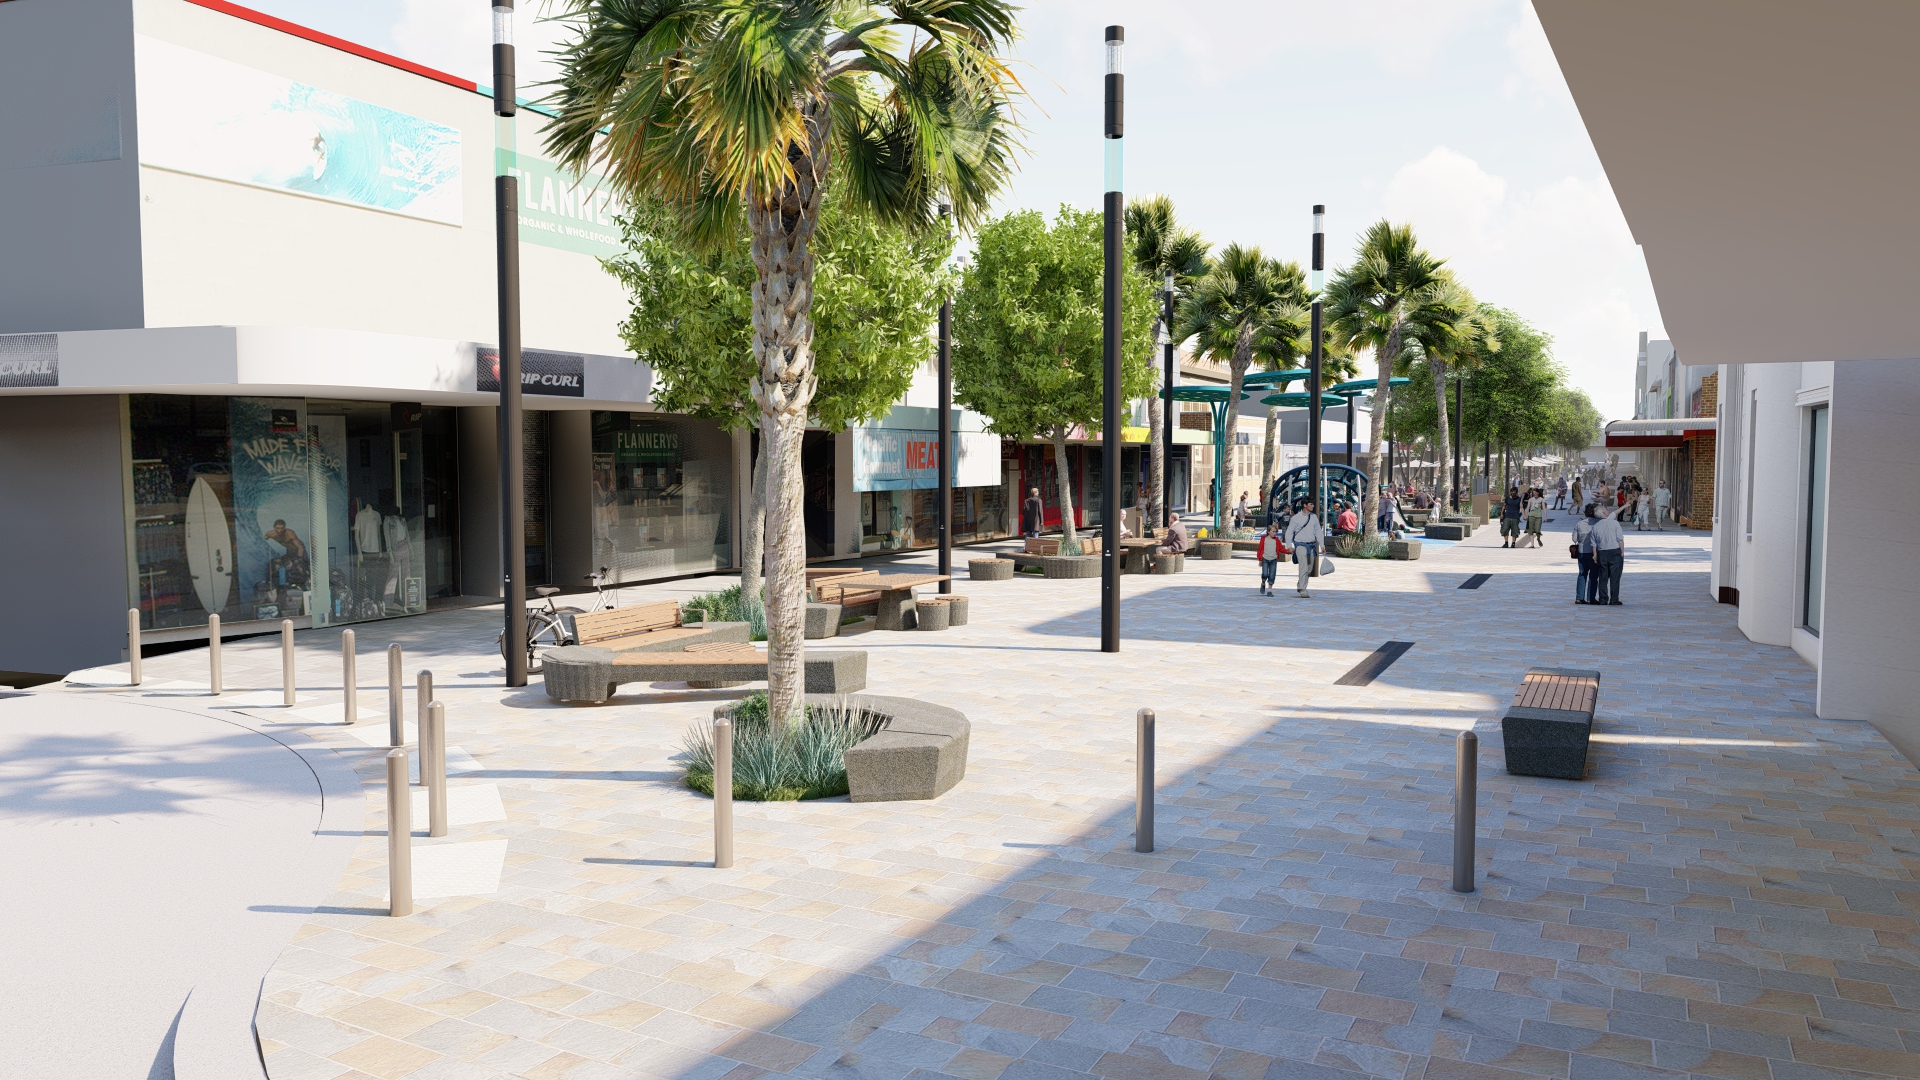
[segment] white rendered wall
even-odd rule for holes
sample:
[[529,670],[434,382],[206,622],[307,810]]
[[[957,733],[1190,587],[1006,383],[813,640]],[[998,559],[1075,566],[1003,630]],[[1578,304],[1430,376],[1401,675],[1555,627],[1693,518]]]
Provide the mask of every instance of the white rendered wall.
[[1920,364],[1913,361],[1852,361],[1833,365],[1826,562],[1817,712],[1822,718],[1868,720],[1911,760],[1920,761],[1920,619],[1920,580],[1913,571],[1920,562],[1920,541],[1912,531],[1908,500],[1894,496],[1920,468]]
[[[444,124],[461,130],[462,223],[456,226],[143,166],[140,171],[145,326],[223,324],[309,326],[491,343],[498,339],[493,194],[495,123],[488,99],[471,92],[179,0],[135,0],[136,33]],[[623,288],[589,255],[523,241],[520,247],[523,342],[529,347],[621,355],[617,326],[630,310]],[[539,128],[547,118],[522,109],[514,136],[522,153],[538,153]],[[142,107],[192,108],[193,102],[169,102],[143,87]]]
[[[1742,410],[1742,431],[1737,448],[1735,503],[1730,509],[1732,537],[1738,545],[1739,628],[1751,640],[1764,644],[1791,647],[1797,594],[1796,533],[1801,495],[1800,458],[1802,448],[1800,414],[1796,400],[1800,387],[1800,364],[1745,365],[1743,399],[1727,404]],[[1747,533],[1748,479],[1752,482],[1752,533]],[[1743,429],[1748,423],[1755,425],[1750,433]],[[1757,401],[1757,414],[1749,411]]]

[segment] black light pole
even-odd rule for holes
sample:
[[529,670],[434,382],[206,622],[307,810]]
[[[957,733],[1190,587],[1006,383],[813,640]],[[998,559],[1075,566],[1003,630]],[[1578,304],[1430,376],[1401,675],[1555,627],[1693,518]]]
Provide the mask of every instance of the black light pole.
[[[517,687],[528,685],[526,626],[524,503],[521,355],[516,177],[500,174],[495,181],[499,331],[498,360],[503,602],[505,617],[504,638],[506,686]],[[497,117],[512,118],[516,111],[514,51],[512,40],[513,0],[491,0],[493,23],[494,111]]]
[[1463,387],[1464,383],[1464,376],[1456,377],[1455,384],[1453,457],[1452,468],[1452,508],[1455,513],[1460,512],[1461,476],[1462,458],[1461,447],[1464,437]]
[[1322,495],[1322,441],[1320,400],[1323,369],[1323,345],[1322,340],[1324,272],[1324,228],[1325,206],[1316,204],[1313,208],[1312,220],[1313,224],[1310,286],[1312,290],[1310,356],[1308,386],[1308,481],[1309,495],[1315,502],[1316,514],[1325,515],[1326,509]]
[[1101,651],[1118,653],[1120,645],[1120,589],[1118,551],[1120,535],[1121,397],[1121,303],[1125,254],[1122,246],[1124,209],[1122,165],[1124,90],[1122,59],[1124,28],[1116,25],[1106,27],[1105,124],[1104,264],[1103,309],[1102,532]]
[[[943,298],[939,313],[937,357],[938,387],[938,431],[939,461],[938,467],[939,507],[937,516],[939,549],[937,572],[944,578],[939,582],[938,591],[943,594],[951,593],[952,554],[951,537],[952,477],[953,454],[951,356],[951,296]],[[943,221],[949,217],[949,205],[942,204],[939,211]]]
[[1175,295],[1175,278],[1171,272],[1165,276],[1163,299],[1163,318],[1166,329],[1164,356],[1162,455],[1159,501],[1162,520],[1153,522],[1144,522],[1142,536],[1151,536],[1153,529],[1165,527],[1165,515],[1172,510],[1169,498],[1172,461],[1173,431],[1176,420],[1172,395],[1176,380],[1176,353],[1172,330]]

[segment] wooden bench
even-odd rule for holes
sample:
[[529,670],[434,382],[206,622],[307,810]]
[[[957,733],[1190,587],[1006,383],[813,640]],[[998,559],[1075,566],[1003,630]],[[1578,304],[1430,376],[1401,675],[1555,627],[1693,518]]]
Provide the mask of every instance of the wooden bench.
[[[1025,539],[1022,554],[1041,556],[1059,556],[1063,538],[1042,537]],[[1100,554],[1103,539],[1097,535],[1088,534],[1079,536],[1078,541],[1083,556]]]
[[[637,651],[617,654],[603,647],[571,646],[548,650],[543,656],[543,682],[548,696],[562,701],[596,703],[610,699],[624,682],[683,681],[696,688],[735,686],[766,679],[767,653],[746,642],[705,642],[675,651]],[[804,661],[805,688],[808,693],[845,694],[866,687],[867,657],[865,650],[807,650]]]
[[713,637],[712,628],[706,625],[705,612],[695,612],[701,622],[695,625],[683,625],[681,608],[677,601],[668,600],[640,604],[616,610],[577,614],[572,617],[575,644],[609,649],[617,653],[643,650],[684,648],[689,644]]
[[1598,670],[1540,667],[1528,669],[1512,704],[1501,721],[1509,774],[1578,780],[1584,776],[1600,677]]
[[881,597],[880,590],[875,587],[880,575],[875,569],[837,574],[823,578],[812,585],[813,601],[822,604],[839,604],[845,614],[866,614],[871,612],[851,610],[872,607],[876,608]]

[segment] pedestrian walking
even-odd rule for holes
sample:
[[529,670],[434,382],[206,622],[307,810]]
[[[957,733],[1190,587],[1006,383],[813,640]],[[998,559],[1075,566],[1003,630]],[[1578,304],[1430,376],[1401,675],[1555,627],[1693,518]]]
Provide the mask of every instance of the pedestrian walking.
[[1260,576],[1259,592],[1272,597],[1280,558],[1284,551],[1284,544],[1279,533],[1280,525],[1278,521],[1270,517],[1265,532],[1257,539],[1255,555],[1259,564]]
[[1671,516],[1672,492],[1664,479],[1659,482],[1658,488],[1653,494],[1654,518],[1657,531],[1664,531],[1664,523]]
[[1646,531],[1648,527],[1648,520],[1652,515],[1652,509],[1653,501],[1651,493],[1642,488],[1637,492],[1636,497],[1635,519],[1636,531]]
[[1244,527],[1249,513],[1247,501],[1247,493],[1243,491],[1233,509],[1232,514],[1233,528],[1239,529]]
[[1592,530],[1596,520],[1596,507],[1590,503],[1583,507],[1573,529],[1570,553],[1576,559],[1578,566],[1575,604],[1580,605],[1592,604],[1597,587],[1592,544]]
[[1308,589],[1309,580],[1317,566],[1324,530],[1315,510],[1315,501],[1310,497],[1303,500],[1289,519],[1284,535],[1284,541],[1292,550],[1293,558],[1299,567],[1296,591],[1302,598],[1311,598]]
[[1510,487],[1502,505],[1500,531],[1503,538],[1503,548],[1511,548],[1516,546],[1521,532],[1522,510],[1522,500],[1516,487]]
[[1555,498],[1552,509],[1567,509],[1566,501],[1569,493],[1569,487],[1567,479],[1564,475],[1559,478],[1555,493]]
[[1621,606],[1620,588],[1624,559],[1624,532],[1615,516],[1603,511],[1593,525],[1591,535],[1595,567],[1595,584],[1599,595],[1595,598],[1590,589],[1590,603]]
[[1027,500],[1023,501],[1021,515],[1021,527],[1023,536],[1030,539],[1039,537],[1043,524],[1044,508],[1038,487],[1031,487]]
[[1571,506],[1576,507],[1585,507],[1583,485],[1583,479],[1576,475],[1570,486]]
[[1543,530],[1546,501],[1544,493],[1536,487],[1531,493],[1526,504],[1525,546],[1545,547]]

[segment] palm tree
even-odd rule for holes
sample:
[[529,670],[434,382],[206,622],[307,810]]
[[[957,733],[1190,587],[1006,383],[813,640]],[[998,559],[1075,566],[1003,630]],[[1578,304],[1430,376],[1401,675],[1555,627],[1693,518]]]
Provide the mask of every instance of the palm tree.
[[[1266,258],[1258,247],[1244,247],[1236,243],[1228,246],[1208,262],[1207,272],[1198,279],[1176,312],[1176,339],[1197,338],[1197,351],[1216,361],[1226,360],[1230,371],[1227,416],[1238,416],[1240,394],[1246,372],[1256,357],[1272,365],[1289,365],[1301,352],[1299,340],[1306,331],[1305,278],[1298,264]],[[1223,490],[1215,492],[1214,525],[1220,524],[1220,509],[1228,494]]]
[[1441,467],[1435,489],[1436,505],[1450,506],[1452,477],[1446,467],[1455,433],[1451,431],[1448,396],[1449,372],[1458,377],[1479,367],[1489,355],[1500,349],[1495,318],[1449,271],[1441,271],[1445,282],[1435,295],[1434,302],[1412,334],[1417,349],[1425,357],[1436,400],[1436,429],[1435,460]]
[[1354,265],[1341,271],[1328,286],[1327,315],[1336,335],[1353,348],[1371,347],[1376,361],[1378,381],[1373,399],[1367,473],[1370,482],[1364,494],[1362,521],[1365,536],[1377,533],[1377,509],[1384,480],[1380,473],[1382,439],[1387,409],[1391,401],[1390,377],[1401,361],[1412,329],[1438,316],[1434,303],[1446,280],[1442,273],[1444,262],[1419,246],[1410,225],[1396,225],[1382,219],[1365,232]]
[[752,387],[769,467],[766,536],[770,716],[796,722],[802,711],[805,544],[800,450],[816,382],[812,355],[813,243],[825,187],[838,184],[856,208],[882,221],[914,229],[931,228],[943,200],[962,227],[979,221],[1010,174],[1018,133],[1012,109],[1019,87],[1002,56],[1014,37],[1014,6],[1005,0],[890,0],[884,3],[814,0],[565,0],[560,16],[575,32],[558,52],[557,118],[546,126],[546,150],[576,173],[597,166],[627,199],[654,198],[670,208],[687,240],[712,245],[733,234],[744,213],[757,278],[752,293],[752,348],[759,368]]
[[[1163,285],[1171,276],[1176,303],[1190,291],[1193,280],[1205,271],[1208,242],[1196,231],[1178,225],[1172,200],[1164,195],[1150,195],[1129,202],[1125,212],[1125,225],[1133,260],[1156,284]],[[1148,520],[1142,526],[1150,530],[1166,523],[1161,498],[1165,466],[1162,424],[1174,422],[1163,416],[1159,390],[1161,379],[1156,379],[1156,394],[1148,403],[1151,470]],[[1170,329],[1165,323],[1164,312],[1156,319],[1152,341],[1156,354],[1165,347]]]

